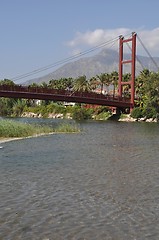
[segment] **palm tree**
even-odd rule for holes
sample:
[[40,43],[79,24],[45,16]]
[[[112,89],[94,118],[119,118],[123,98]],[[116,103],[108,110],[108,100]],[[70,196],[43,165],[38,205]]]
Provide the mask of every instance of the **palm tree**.
[[6,79],[2,80],[0,80],[0,85],[7,85],[14,86],[15,84],[12,80]]
[[32,84],[28,85],[28,87],[32,87],[35,88],[39,87],[38,83],[30,83]]
[[73,78],[60,78],[62,79],[55,80],[53,79],[49,81],[49,85],[48,86],[53,89],[64,90],[68,90],[72,89],[73,85]]
[[13,107],[13,112],[14,116],[20,116],[22,113],[25,106],[26,106],[26,101],[28,100],[23,99],[19,99],[15,101]]
[[90,85],[86,78],[85,74],[84,76],[81,76],[76,79],[74,83],[73,90],[75,91],[86,92],[90,91],[91,87],[90,89]]
[[74,82],[73,78],[69,77],[70,78],[62,78],[63,89],[67,90],[71,90],[73,87],[73,80]]
[[96,77],[92,77],[89,81],[90,86],[91,90],[94,90],[98,87],[99,83],[100,82],[98,82]]
[[57,89],[57,84],[58,86],[57,81],[59,80],[51,79],[49,82],[48,87],[52,89]]
[[118,85],[118,82],[119,76],[117,71],[113,71],[110,75],[111,82],[113,86],[113,96],[115,96],[116,89]]
[[98,85],[100,85],[101,93],[102,95],[103,91],[105,85],[106,86],[108,87],[110,84],[110,75],[107,73],[101,73],[103,74],[97,75]]
[[42,82],[40,86],[43,88],[47,88],[48,86],[46,82]]
[[[130,84],[128,83],[128,84],[123,86],[123,90],[125,98],[126,97],[130,97],[130,90],[129,92],[130,88]],[[126,73],[124,74],[123,75],[123,82],[128,82],[129,82],[131,77],[131,73]]]

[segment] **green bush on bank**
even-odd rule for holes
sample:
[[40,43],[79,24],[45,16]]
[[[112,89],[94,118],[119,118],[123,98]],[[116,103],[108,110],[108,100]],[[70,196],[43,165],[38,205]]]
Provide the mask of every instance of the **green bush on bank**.
[[68,113],[74,120],[86,120],[90,119],[101,120],[107,120],[111,115],[111,114],[108,108],[101,106],[95,107],[97,108],[93,108],[89,107],[88,109],[85,105],[80,106],[82,105],[69,106],[65,107],[64,105],[60,105],[56,103],[51,103],[51,104],[44,106],[43,105],[32,107],[26,107],[24,108],[24,112],[31,112],[39,115],[42,117],[46,118],[50,115],[48,114],[63,114],[64,118]]
[[73,106],[72,113],[72,118],[75,120],[84,120],[91,119],[92,117],[93,110],[91,109],[84,108],[79,106],[75,106],[74,108]]
[[157,112],[155,108],[153,107],[148,107],[145,109],[143,109],[143,114],[147,119],[151,118],[155,119],[157,114]]
[[97,120],[106,120],[111,116],[110,112],[103,112],[99,113],[99,114],[94,116],[94,119]]
[[56,103],[51,103],[47,105],[37,105],[33,107],[29,107],[25,106],[23,112],[32,112],[36,114],[40,114],[43,117],[48,117],[49,113],[56,114],[61,113],[65,115],[66,113],[66,107],[64,105]]
[[133,109],[131,113],[131,117],[137,119],[144,117],[143,116],[143,112],[142,108],[138,107],[137,107]]
[[131,117],[132,117],[136,119],[142,118],[145,117],[143,118],[148,119],[152,118],[155,119],[157,114],[157,112],[155,108],[154,107],[140,108],[142,107],[137,107],[133,109],[131,113]]
[[112,115],[110,111],[107,107],[103,106],[100,106],[96,108],[94,112],[94,117],[92,117],[96,120],[106,120]]

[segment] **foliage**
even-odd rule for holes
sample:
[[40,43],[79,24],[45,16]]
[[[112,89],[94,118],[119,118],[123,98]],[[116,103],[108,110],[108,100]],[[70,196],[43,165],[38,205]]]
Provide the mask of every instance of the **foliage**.
[[13,108],[13,114],[12,115],[16,117],[21,115],[26,105],[26,100],[21,99],[17,99],[19,100],[16,100],[14,104],[12,110]]
[[104,86],[109,86],[110,84],[110,74],[106,73],[101,73],[103,74],[97,75],[98,85],[100,86],[101,92],[102,94],[103,92]]
[[68,124],[66,123],[62,123],[64,124],[60,124],[55,130],[55,132],[62,133],[75,133],[80,132],[80,130],[77,125]]
[[49,81],[48,87],[50,88],[57,89],[69,90],[73,88],[73,80],[74,82],[73,78],[62,78],[58,80],[53,80],[53,79]]
[[151,72],[147,69],[144,69],[140,74],[136,80],[136,87],[135,85],[136,91],[136,95],[137,99],[136,103],[138,107],[142,109],[143,113],[143,116],[147,118],[155,118],[156,114],[159,113],[159,73]]
[[43,117],[47,117],[49,113],[55,114],[60,113],[66,114],[66,110],[65,106],[57,103],[53,103],[51,102],[50,104],[46,105],[39,105],[32,107],[27,107],[27,105],[24,109],[24,112],[32,112],[36,114],[40,114]]
[[61,113],[65,114],[66,113],[66,109],[64,105],[56,103],[49,103],[51,104],[47,105],[47,113]]
[[142,117],[143,117],[143,115],[142,108],[138,107],[137,107],[133,109],[131,113],[131,117],[138,119]]
[[94,109],[94,113],[98,115],[99,114],[105,112],[109,112],[109,108],[105,106],[99,106]]
[[13,110],[14,100],[9,98],[2,98],[4,97],[0,98],[0,116],[11,116],[13,112]]
[[81,76],[77,78],[74,82],[73,90],[76,91],[78,91],[87,92],[91,90],[90,85],[87,79],[86,80],[86,76]]
[[37,134],[44,133],[48,133],[53,131],[54,130],[49,127],[44,127],[32,125],[18,122],[10,120],[0,120],[0,137],[24,137],[31,136]]
[[71,133],[76,132],[80,132],[80,130],[77,126],[69,124],[63,124],[56,127],[58,128],[54,129],[53,128],[46,126],[32,125],[30,124],[22,123],[10,120],[0,120],[0,137],[25,137],[42,134],[46,134],[56,132]]
[[6,79],[2,80],[0,80],[0,85],[15,85],[15,84],[12,80]]
[[72,114],[72,118],[75,120],[83,120],[90,119],[92,118],[91,114],[91,110],[89,109],[84,108],[79,106],[75,106],[73,109]]
[[97,107],[94,111],[94,119],[97,120],[106,120],[111,116],[111,112],[110,111],[107,107],[103,106],[101,106]]
[[151,118],[155,119],[157,114],[157,112],[155,108],[151,106],[151,107],[148,108],[148,107],[143,110],[143,114],[147,119]]
[[97,115],[95,115],[94,119],[97,120],[106,120],[111,116],[110,112],[106,111],[108,112],[102,112]]

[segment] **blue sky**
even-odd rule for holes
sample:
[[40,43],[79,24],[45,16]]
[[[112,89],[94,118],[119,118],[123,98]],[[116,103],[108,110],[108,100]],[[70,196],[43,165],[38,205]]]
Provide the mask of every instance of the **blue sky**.
[[[116,37],[129,34],[134,31],[137,32],[152,56],[159,56],[159,0],[81,0],[0,0],[0,79],[8,78],[11,79],[19,75],[27,73],[56,62],[67,58],[77,53],[84,51]],[[38,76],[42,76],[56,69],[52,68],[45,72],[41,72]],[[146,55],[138,43],[138,54]],[[34,75],[29,78],[34,78],[38,75]],[[21,81],[27,80],[23,78]]]

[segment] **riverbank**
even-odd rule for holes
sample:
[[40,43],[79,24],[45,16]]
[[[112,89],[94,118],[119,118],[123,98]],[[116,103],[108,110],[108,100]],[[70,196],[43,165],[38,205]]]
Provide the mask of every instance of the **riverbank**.
[[14,137],[6,138],[0,137],[0,144],[7,142],[19,140],[31,138],[36,138],[37,137],[51,135],[56,133],[54,132],[50,132],[52,133],[43,133],[39,134],[26,137]]
[[130,114],[125,114],[127,115],[121,115],[121,116],[118,121],[123,122],[150,122],[148,123],[152,122],[156,123],[157,121],[157,119],[149,118],[150,119],[142,118],[137,118],[139,119],[135,118],[132,118]]
[[54,128],[47,126],[35,125],[26,123],[18,122],[11,120],[1,120],[0,123],[0,144],[5,142],[22,139],[36,137],[58,133],[76,133],[80,132],[80,129],[75,125],[63,123],[64,124],[60,124],[55,128]]
[[[117,118],[114,118],[118,121],[123,122],[157,122],[157,119],[149,118],[150,119],[142,118],[132,118],[130,114],[120,114],[122,115]],[[66,116],[64,117],[65,116],[61,113],[57,114],[52,114],[54,113],[50,114],[49,114],[47,118],[58,119],[72,119],[71,114],[64,115]],[[95,120],[99,120],[104,121],[112,118],[113,120],[113,115],[109,117],[109,115],[107,114],[101,114],[97,115],[92,115],[92,119]],[[21,117],[34,118],[43,118],[41,114],[36,114],[32,112],[26,112],[22,114]]]

